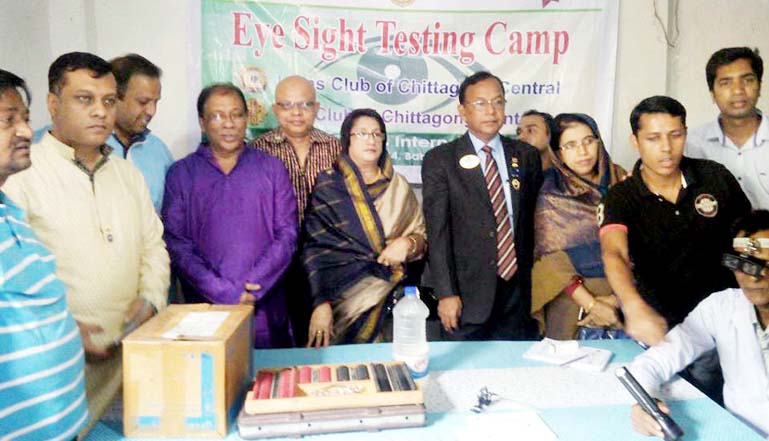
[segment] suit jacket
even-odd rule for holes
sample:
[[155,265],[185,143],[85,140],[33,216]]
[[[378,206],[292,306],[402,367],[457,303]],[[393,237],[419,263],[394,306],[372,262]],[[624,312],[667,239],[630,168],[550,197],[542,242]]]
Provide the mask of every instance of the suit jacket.
[[[496,250],[496,225],[481,166],[467,169],[460,166],[460,157],[476,154],[468,133],[456,140],[436,147],[426,153],[422,164],[423,204],[429,247],[429,276],[425,282],[439,298],[460,294],[463,304],[461,323],[483,324],[489,317],[495,296],[497,279]],[[517,280],[519,284],[519,291],[526,305],[530,305],[531,279],[534,239],[533,222],[537,195],[544,180],[538,150],[523,142],[501,137],[510,181],[502,185],[510,185],[513,211],[515,247],[518,261]],[[513,184],[516,178],[520,185],[517,190]]]

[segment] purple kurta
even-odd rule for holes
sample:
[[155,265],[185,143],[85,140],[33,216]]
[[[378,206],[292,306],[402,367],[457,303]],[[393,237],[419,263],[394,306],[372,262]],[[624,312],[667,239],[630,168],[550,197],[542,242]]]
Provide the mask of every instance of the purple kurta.
[[173,165],[167,175],[162,214],[165,226],[165,238],[173,267],[180,279],[183,293],[187,302],[207,302],[219,304],[236,304],[248,283],[260,284],[262,289],[254,293],[256,297],[254,324],[254,347],[260,348],[292,346],[285,300],[280,279],[290,262],[296,247],[298,230],[295,199],[288,172],[280,160],[258,150],[247,148],[240,154],[236,165],[227,176],[221,170],[208,147],[201,144],[196,151]]

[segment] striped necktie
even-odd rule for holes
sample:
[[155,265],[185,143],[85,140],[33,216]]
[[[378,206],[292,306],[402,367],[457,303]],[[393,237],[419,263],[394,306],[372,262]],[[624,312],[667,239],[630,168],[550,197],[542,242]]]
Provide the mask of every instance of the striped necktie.
[[497,165],[492,156],[490,147],[485,145],[482,149],[486,154],[486,158],[484,176],[487,188],[489,192],[496,223],[497,255],[497,272],[498,276],[505,280],[510,280],[517,269],[517,261],[514,243],[514,239],[499,171]]

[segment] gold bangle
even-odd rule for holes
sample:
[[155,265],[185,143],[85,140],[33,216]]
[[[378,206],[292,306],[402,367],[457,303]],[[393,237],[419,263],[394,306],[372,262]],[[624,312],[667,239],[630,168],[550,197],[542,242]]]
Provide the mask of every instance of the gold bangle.
[[594,306],[595,306],[596,302],[595,298],[593,298],[591,302],[585,310],[585,311],[588,315]]

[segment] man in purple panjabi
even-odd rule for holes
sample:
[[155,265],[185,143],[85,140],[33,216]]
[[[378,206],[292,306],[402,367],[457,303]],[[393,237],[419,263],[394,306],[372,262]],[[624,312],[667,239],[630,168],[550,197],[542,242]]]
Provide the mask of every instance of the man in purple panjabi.
[[258,150],[247,148],[244,142],[247,120],[246,102],[242,92],[232,84],[216,84],[207,87],[200,93],[197,104],[200,127],[206,139],[196,151],[173,165],[167,174],[162,216],[166,226],[164,236],[171,258],[172,267],[179,277],[183,294],[187,302],[206,302],[218,304],[251,304],[255,307],[253,343],[256,348],[292,347],[292,341],[281,277],[288,266],[296,246],[298,230],[295,199],[288,172],[280,160]]

